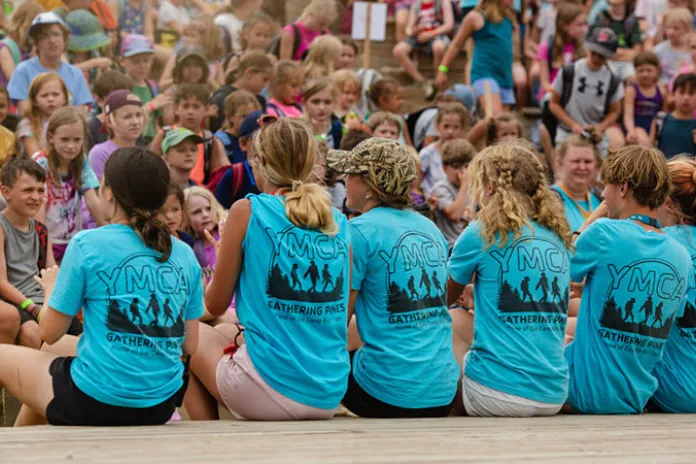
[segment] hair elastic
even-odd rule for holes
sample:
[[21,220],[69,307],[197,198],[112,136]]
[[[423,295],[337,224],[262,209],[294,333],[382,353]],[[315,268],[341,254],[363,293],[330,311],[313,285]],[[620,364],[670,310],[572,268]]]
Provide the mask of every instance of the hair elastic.
[[303,182],[299,180],[293,180],[292,183],[291,189],[293,192],[297,190],[297,188],[298,188],[303,185]]

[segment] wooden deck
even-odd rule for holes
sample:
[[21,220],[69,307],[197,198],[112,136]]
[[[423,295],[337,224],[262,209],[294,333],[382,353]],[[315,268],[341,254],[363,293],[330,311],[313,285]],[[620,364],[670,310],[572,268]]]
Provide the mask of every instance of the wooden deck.
[[21,429],[0,428],[0,460],[3,464],[52,462],[129,463],[230,462],[253,463],[382,463],[543,462],[566,463],[584,462],[601,463],[692,463],[696,461],[696,416],[645,415],[626,417],[566,416],[538,419],[494,419],[454,418],[431,420],[370,420],[343,418],[325,422],[266,423],[224,421],[212,423],[181,422],[160,427],[138,428],[67,428],[45,427]]

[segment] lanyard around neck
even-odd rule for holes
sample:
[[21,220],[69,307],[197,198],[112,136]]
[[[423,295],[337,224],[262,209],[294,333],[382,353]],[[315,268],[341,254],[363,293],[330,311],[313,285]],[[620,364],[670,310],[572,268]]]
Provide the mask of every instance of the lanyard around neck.
[[660,225],[658,219],[654,218],[641,214],[634,214],[626,219],[640,222],[646,225],[651,226],[655,228],[660,229]]
[[558,186],[563,192],[575,205],[580,211],[584,218],[584,219],[588,219],[592,212],[593,211],[591,199],[590,192],[586,192],[586,200],[588,204],[589,211],[583,207],[580,203],[573,198],[563,185],[559,183]]

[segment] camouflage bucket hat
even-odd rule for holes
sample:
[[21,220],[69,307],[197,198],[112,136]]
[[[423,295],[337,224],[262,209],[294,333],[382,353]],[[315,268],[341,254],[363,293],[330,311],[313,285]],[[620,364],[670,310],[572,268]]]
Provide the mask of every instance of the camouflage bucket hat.
[[415,157],[411,149],[393,140],[380,138],[370,138],[362,142],[350,151],[331,150],[326,158],[328,166],[338,172],[348,174],[364,174],[387,195],[398,195],[417,177]]

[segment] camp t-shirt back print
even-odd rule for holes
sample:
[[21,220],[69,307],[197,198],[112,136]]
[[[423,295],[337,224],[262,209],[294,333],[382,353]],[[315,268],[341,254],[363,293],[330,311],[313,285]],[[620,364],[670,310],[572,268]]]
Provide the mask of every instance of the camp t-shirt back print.
[[241,323],[245,328],[245,340],[250,357],[260,375],[272,388],[288,398],[306,405],[322,409],[331,409],[337,406],[345,392],[349,370],[348,354],[345,348],[347,341],[347,305],[349,293],[350,259],[350,237],[345,217],[335,209],[331,210],[339,228],[338,235],[332,236],[314,230],[297,227],[287,219],[283,197],[264,194],[247,197],[251,204],[251,215],[243,245],[245,258],[237,289],[237,313]]
[[364,344],[356,353],[353,360],[353,375],[360,386],[368,393],[383,402],[404,408],[425,408],[441,406],[451,401],[455,393],[460,370],[452,352],[451,320],[446,302],[447,263],[448,245],[442,234],[432,222],[414,211],[377,207],[349,222],[353,249],[352,289],[359,291],[354,307],[360,336]]
[[[652,398],[664,411],[675,413],[696,413],[696,370],[693,365],[693,361],[696,357],[696,288],[689,291],[682,307],[676,315],[666,344],[662,359],[657,363],[654,372],[658,380],[659,386]],[[673,237],[686,248],[690,254],[693,267],[691,271],[696,272],[696,227],[692,225],[680,225],[666,228],[663,231]]]
[[86,329],[78,344],[77,357],[70,368],[77,387],[99,401],[112,405],[128,407],[150,407],[170,398],[182,385],[183,364],[180,359],[185,332],[185,320],[198,319],[204,313],[201,269],[190,247],[176,239],[172,239],[172,254],[165,263],[158,263],[156,252],[146,247],[133,229],[124,225],[110,225],[94,230],[81,232],[72,239],[67,249],[49,306],[67,315],[75,316],[82,307]]
[[493,389],[543,403],[559,404],[565,401],[567,391],[568,371],[563,355],[563,343],[567,318],[570,280],[569,267],[569,254],[556,234],[532,222],[533,229],[525,225],[519,235],[509,233],[504,247],[500,238],[489,247],[481,235],[482,225],[476,220],[466,228],[455,244],[449,263],[449,274],[454,281],[462,285],[470,284],[475,274],[475,337],[464,368],[466,376],[479,383]]
[[687,250],[668,234],[645,230],[633,221],[600,219],[586,229],[576,242],[576,251],[571,261],[571,276],[573,281],[579,282],[586,278],[574,341],[565,349],[571,375],[568,403],[574,408],[585,413],[640,413],[658,385],[652,370],[662,355],[675,315],[683,303],[683,299],[688,289],[693,287],[692,264]]

